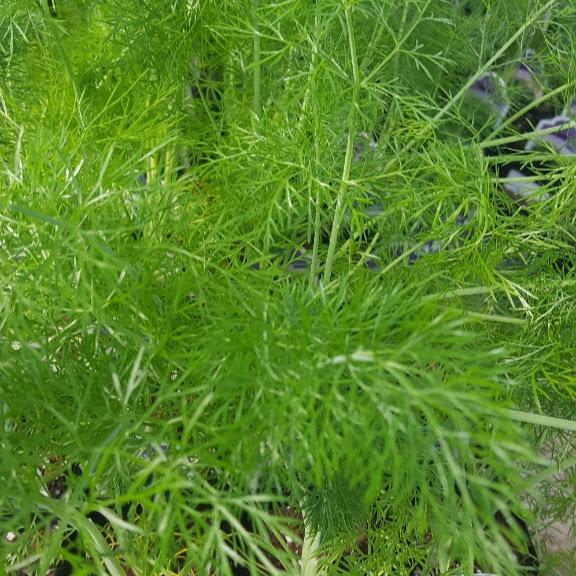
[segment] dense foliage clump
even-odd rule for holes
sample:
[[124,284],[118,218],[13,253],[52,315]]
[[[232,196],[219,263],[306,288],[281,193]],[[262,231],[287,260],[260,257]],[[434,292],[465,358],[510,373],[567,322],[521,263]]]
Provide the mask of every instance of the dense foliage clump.
[[[574,515],[576,240],[576,34],[576,10],[570,2],[526,0],[468,2],[443,0],[181,0],[4,0],[0,6],[0,553],[10,574],[473,574],[475,570],[501,574],[556,573],[537,538],[542,521]],[[560,472],[567,489],[555,491],[545,480]]]

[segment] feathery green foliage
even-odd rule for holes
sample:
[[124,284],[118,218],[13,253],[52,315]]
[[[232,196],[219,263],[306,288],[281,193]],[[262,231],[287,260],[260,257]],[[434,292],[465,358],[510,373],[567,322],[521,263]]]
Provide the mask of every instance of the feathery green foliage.
[[[497,184],[493,169],[507,158],[482,154],[496,142],[522,139],[511,121],[495,124],[493,115],[466,91],[484,72],[495,71],[507,80],[526,47],[541,65],[542,102],[559,110],[573,98],[576,12],[570,3],[521,0],[468,3],[443,0],[282,0],[153,0],[5,0],[0,7],[0,545],[7,573],[43,573],[63,558],[81,574],[233,574],[242,565],[248,574],[413,574],[472,574],[475,567],[501,574],[519,574],[510,546],[522,549],[521,534],[503,530],[494,514],[527,516],[522,501],[534,497],[534,513],[551,508],[537,498],[537,481],[555,466],[537,453],[541,444],[573,445],[575,409],[575,160],[542,147],[521,154],[524,163],[542,159],[549,168],[536,176],[550,198],[522,210]],[[532,106],[519,90],[510,89],[510,114],[522,115]],[[294,274],[282,257],[305,248],[305,274]],[[303,544],[303,513],[306,550],[317,554],[303,562],[287,543]],[[61,500],[48,495],[66,470],[68,488]],[[574,499],[555,499],[558,518],[574,507]],[[574,491],[573,461],[566,460],[566,480]],[[103,532],[93,521],[96,511],[109,521]],[[440,248],[409,263],[433,242]]]

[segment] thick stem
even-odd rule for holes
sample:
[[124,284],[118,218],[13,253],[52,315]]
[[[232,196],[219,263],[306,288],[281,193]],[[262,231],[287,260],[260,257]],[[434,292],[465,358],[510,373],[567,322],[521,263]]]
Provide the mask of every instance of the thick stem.
[[305,530],[301,559],[301,567],[300,576],[320,576],[324,574],[324,570],[321,569],[318,562],[317,557],[320,545],[320,533],[315,533],[311,530],[309,520],[305,511],[305,506],[300,506],[303,511]]

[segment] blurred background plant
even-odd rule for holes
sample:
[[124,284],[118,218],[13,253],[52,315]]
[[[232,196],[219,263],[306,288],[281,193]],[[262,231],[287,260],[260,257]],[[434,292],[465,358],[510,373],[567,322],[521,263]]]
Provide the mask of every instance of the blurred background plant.
[[[500,145],[523,140],[517,125],[497,116],[505,103],[507,118],[526,117],[535,104],[558,113],[574,98],[576,11],[569,3],[520,0],[475,3],[421,0],[262,1],[5,0],[0,7],[0,271],[0,548],[7,573],[214,574],[472,574],[476,568],[507,575],[519,573],[518,559],[529,552],[519,517],[537,534],[539,518],[558,519],[574,513],[575,319],[575,200],[573,159],[542,146],[521,153],[518,162],[531,167],[547,195],[527,206],[509,197],[498,184],[498,169],[513,153]],[[506,83],[496,110],[470,94],[486,73]],[[541,94],[513,83],[514,71],[529,48]],[[544,574],[568,569],[570,558],[556,567],[539,548]],[[561,469],[565,490],[553,491],[545,480]]]

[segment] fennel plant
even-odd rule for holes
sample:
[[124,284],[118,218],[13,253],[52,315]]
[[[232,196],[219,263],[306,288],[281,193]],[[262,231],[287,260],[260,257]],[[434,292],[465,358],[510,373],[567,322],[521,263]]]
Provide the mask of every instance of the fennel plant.
[[[544,143],[520,152],[512,147],[526,138],[515,123],[540,106],[558,113],[574,99],[576,13],[572,3],[537,0],[454,2],[446,0],[153,0],[5,0],[0,7],[0,451],[0,548],[7,574],[395,574],[526,574],[519,558],[529,552],[521,517],[536,541],[538,518],[574,514],[575,350],[575,163]],[[513,160],[532,169],[541,201],[519,202],[503,190],[499,168]],[[485,78],[504,79],[496,108],[473,96],[473,91]],[[513,77],[527,49],[533,52],[534,89]],[[566,489],[542,495],[542,482],[561,467]],[[557,570],[538,548],[542,570]]]

